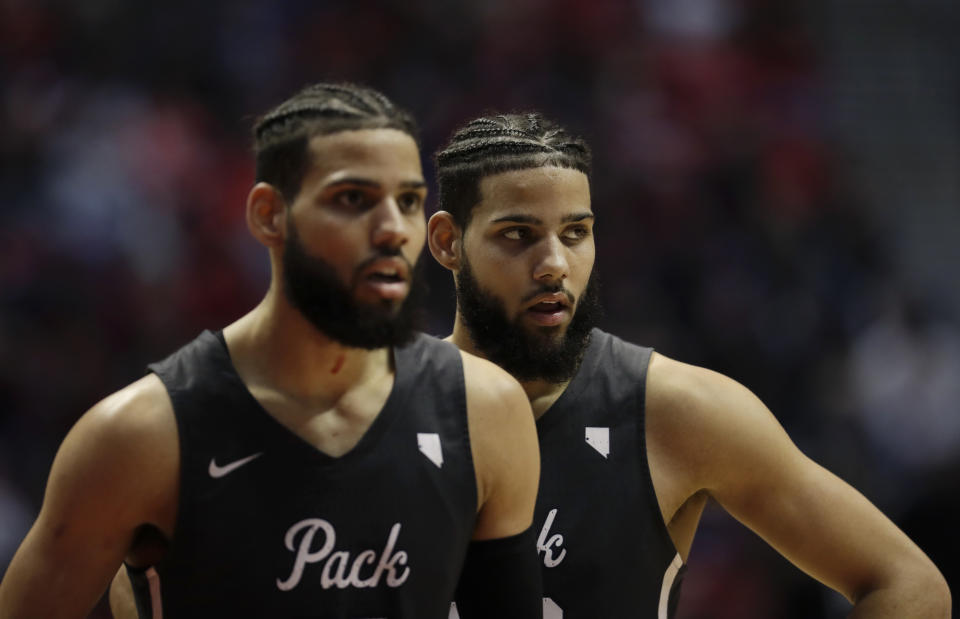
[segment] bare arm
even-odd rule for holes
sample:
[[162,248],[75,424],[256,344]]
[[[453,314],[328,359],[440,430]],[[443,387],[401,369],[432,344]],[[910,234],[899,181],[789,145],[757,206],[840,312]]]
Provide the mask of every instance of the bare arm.
[[456,593],[459,616],[465,619],[483,619],[494,617],[505,619],[534,619],[542,616],[542,583],[532,526],[533,514],[539,482],[539,450],[533,414],[526,396],[519,384],[502,370],[486,361],[461,352],[464,363],[470,441],[477,481],[478,511],[472,541],[466,555]]
[[41,512],[14,557],[0,586],[0,619],[86,617],[103,594],[130,547],[138,526],[151,523],[169,534],[175,514],[179,454],[175,423],[166,393],[157,377],[150,375],[107,398],[88,411],[68,433],[53,463]]
[[805,572],[844,595],[855,605],[851,617],[892,618],[935,618],[950,617],[950,594],[943,576],[915,544],[856,490],[800,452],[767,408],[747,389],[725,376],[656,355],[651,362],[648,378],[648,442],[655,486],[667,519],[690,497],[704,489],[729,512]]
[[470,438],[477,477],[478,493],[478,518],[474,533],[475,540],[500,538],[518,534],[531,526],[539,481],[539,449],[534,418],[529,402],[519,383],[495,365],[466,353],[461,353],[464,363]]

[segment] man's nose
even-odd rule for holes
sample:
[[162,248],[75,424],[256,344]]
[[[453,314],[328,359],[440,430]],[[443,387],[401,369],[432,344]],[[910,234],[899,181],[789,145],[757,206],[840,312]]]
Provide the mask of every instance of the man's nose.
[[382,200],[373,213],[372,244],[377,247],[384,247],[399,248],[408,242],[410,231],[410,223],[401,211],[396,201],[393,197],[388,196]]
[[569,275],[569,267],[567,256],[568,249],[558,237],[550,235],[542,241],[542,249],[533,274],[534,279],[541,282],[548,283],[563,281]]

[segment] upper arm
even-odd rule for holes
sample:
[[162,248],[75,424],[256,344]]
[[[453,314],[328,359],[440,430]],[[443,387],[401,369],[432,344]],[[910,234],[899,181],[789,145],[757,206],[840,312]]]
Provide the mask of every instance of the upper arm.
[[98,601],[127,553],[139,525],[152,524],[169,535],[175,517],[179,460],[176,426],[169,400],[158,378],[151,374],[100,402],[81,417],[61,444],[51,469],[40,514],[15,555],[0,586],[0,617],[84,617]]
[[529,402],[519,384],[505,372],[491,363],[462,352],[463,356],[470,438],[478,486],[478,518],[473,537],[478,540],[500,538],[518,534],[531,526],[539,481],[539,449],[534,418]]
[[660,458],[676,487],[682,487],[679,497],[704,489],[733,516],[750,528],[801,569],[855,601],[867,592],[891,586],[895,581],[938,573],[929,560],[905,535],[858,491],[804,455],[795,445],[764,404],[745,387],[719,374],[657,356],[651,366],[648,387],[648,416]]

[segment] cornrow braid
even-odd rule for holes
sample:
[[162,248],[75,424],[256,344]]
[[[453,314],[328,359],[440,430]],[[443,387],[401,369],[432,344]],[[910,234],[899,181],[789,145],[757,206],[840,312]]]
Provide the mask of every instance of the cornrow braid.
[[389,128],[405,132],[419,144],[418,128],[411,115],[378,91],[351,83],[318,83],[306,87],[256,120],[253,130],[257,182],[265,182],[277,187],[289,205],[299,192],[303,177],[310,163],[308,146],[311,137],[349,130]]
[[590,176],[591,152],[584,140],[567,132],[565,128],[537,113],[490,115],[475,119],[455,131],[446,147],[436,153],[434,160],[437,172],[439,209],[450,212],[457,224],[464,229],[469,222],[473,207],[480,202],[480,181],[488,176],[509,171],[554,166],[578,170]]

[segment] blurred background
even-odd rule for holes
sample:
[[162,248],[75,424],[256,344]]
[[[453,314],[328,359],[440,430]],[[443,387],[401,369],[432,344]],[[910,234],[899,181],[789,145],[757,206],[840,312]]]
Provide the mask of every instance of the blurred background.
[[[0,0],[0,575],[39,509],[47,473],[59,443],[80,414],[101,398],[142,375],[145,363],[164,356],[206,328],[221,328],[259,302],[268,281],[267,253],[248,235],[241,214],[253,174],[249,137],[252,118],[312,81],[332,79],[370,83],[413,111],[422,125],[428,179],[434,178],[428,157],[462,121],[488,109],[539,109],[587,137],[595,151],[593,194],[606,329],[672,357],[722,371],[750,387],[767,403],[803,450],[861,490],[914,538],[942,569],[960,598],[956,527],[960,513],[960,243],[960,50],[957,43],[958,5],[954,0],[538,0],[447,2],[441,0],[271,1]],[[709,508],[695,542],[678,614],[681,619],[842,617],[849,607],[843,599],[802,574],[718,508]],[[430,333],[447,335],[455,305],[449,274],[430,263]]]

